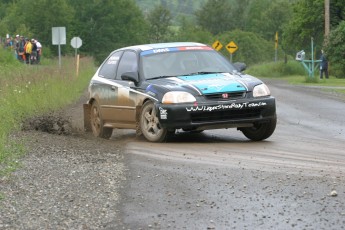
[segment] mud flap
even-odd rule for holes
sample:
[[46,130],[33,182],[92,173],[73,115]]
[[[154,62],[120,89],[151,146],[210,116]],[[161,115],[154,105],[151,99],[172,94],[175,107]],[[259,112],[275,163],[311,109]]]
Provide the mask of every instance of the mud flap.
[[141,110],[142,106],[137,106],[136,109],[136,136],[141,136],[142,134],[142,132],[140,126],[140,120]]
[[91,105],[89,104],[83,104],[84,120],[84,129],[86,132],[90,132],[92,130],[91,125],[91,119],[90,115],[91,109]]

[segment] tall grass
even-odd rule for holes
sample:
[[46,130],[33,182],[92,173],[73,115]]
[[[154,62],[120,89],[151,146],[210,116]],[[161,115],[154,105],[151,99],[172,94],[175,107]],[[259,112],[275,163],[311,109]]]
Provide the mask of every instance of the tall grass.
[[250,74],[254,75],[258,77],[277,78],[281,78],[281,77],[298,75],[302,76],[307,74],[304,68],[299,62],[295,61],[288,61],[287,63],[281,62],[273,62],[262,64],[251,66],[246,72]]
[[[41,65],[26,65],[8,57],[1,60],[0,67],[0,163],[2,170],[11,168],[16,159],[23,151],[22,144],[10,141],[10,134],[20,129],[21,124],[24,119],[58,109],[78,99],[86,89],[90,79],[95,71],[95,67],[92,59],[87,57],[80,60],[80,67],[79,76],[76,75],[75,61],[73,57],[63,57],[60,69],[57,60],[45,60]],[[0,56],[11,56],[13,54],[0,49]]]
[[332,76],[328,79],[319,79],[319,71],[315,70],[313,77],[309,77],[307,72],[302,65],[302,64],[296,61],[288,61],[287,63],[279,62],[266,63],[252,66],[246,70],[246,73],[256,76],[260,78],[271,78],[282,79],[286,80],[289,84],[300,84],[317,86],[334,87],[331,91],[339,92],[340,93],[344,93],[344,89],[334,88],[337,87],[345,87],[345,78],[336,78]]

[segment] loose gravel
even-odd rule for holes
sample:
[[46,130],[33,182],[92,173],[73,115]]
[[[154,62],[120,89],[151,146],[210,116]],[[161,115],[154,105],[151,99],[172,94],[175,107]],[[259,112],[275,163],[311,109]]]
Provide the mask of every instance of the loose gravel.
[[119,211],[117,207],[119,200],[119,192],[121,185],[125,179],[125,170],[121,143],[108,140],[95,139],[91,134],[82,132],[82,103],[80,102],[57,114],[51,114],[31,119],[23,124],[23,130],[13,137],[25,141],[28,151],[20,161],[20,166],[14,173],[0,178],[0,229],[119,229]]

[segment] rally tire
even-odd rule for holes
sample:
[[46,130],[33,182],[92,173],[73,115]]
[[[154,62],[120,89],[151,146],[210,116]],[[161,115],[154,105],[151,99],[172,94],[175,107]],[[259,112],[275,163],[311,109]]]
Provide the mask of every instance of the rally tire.
[[242,128],[241,130],[244,135],[249,139],[255,141],[260,141],[266,139],[272,135],[276,127],[277,119],[277,118],[275,115],[274,118],[273,118],[268,122],[256,124],[255,123],[253,127]]
[[162,127],[157,116],[157,112],[155,106],[152,101],[146,101],[142,107],[140,117],[140,128],[142,133],[147,140],[151,142],[162,142],[166,141],[168,136],[171,132],[167,132],[169,131],[167,129]]

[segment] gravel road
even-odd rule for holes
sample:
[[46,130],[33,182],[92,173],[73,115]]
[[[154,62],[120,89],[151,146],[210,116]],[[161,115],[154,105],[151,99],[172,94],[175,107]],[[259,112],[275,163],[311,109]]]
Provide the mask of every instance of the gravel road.
[[[282,85],[273,89],[280,100],[278,108],[279,122],[277,131],[267,142],[250,142],[235,131],[229,135],[230,130],[212,131],[193,135],[179,134],[171,143],[153,144],[135,136],[135,131],[116,131],[110,140],[95,139],[90,133],[83,132],[82,103],[87,99],[83,96],[78,102],[56,113],[32,119],[24,124],[24,130],[13,135],[16,139],[25,141],[28,148],[27,154],[20,160],[21,167],[10,175],[0,178],[0,229],[145,229],[344,229],[345,223],[344,181],[345,165],[343,154],[344,143],[343,118],[334,112],[327,117],[316,112],[308,113],[312,106],[299,105],[299,98],[309,98],[307,105],[313,104],[314,96],[320,98],[319,89],[301,89],[293,94]],[[331,109],[332,99],[328,100],[316,109],[323,113]],[[319,119],[318,116],[328,121],[319,122],[317,128],[308,118]],[[336,107],[343,108],[341,103],[337,102]],[[337,95],[328,95],[331,99]]]

